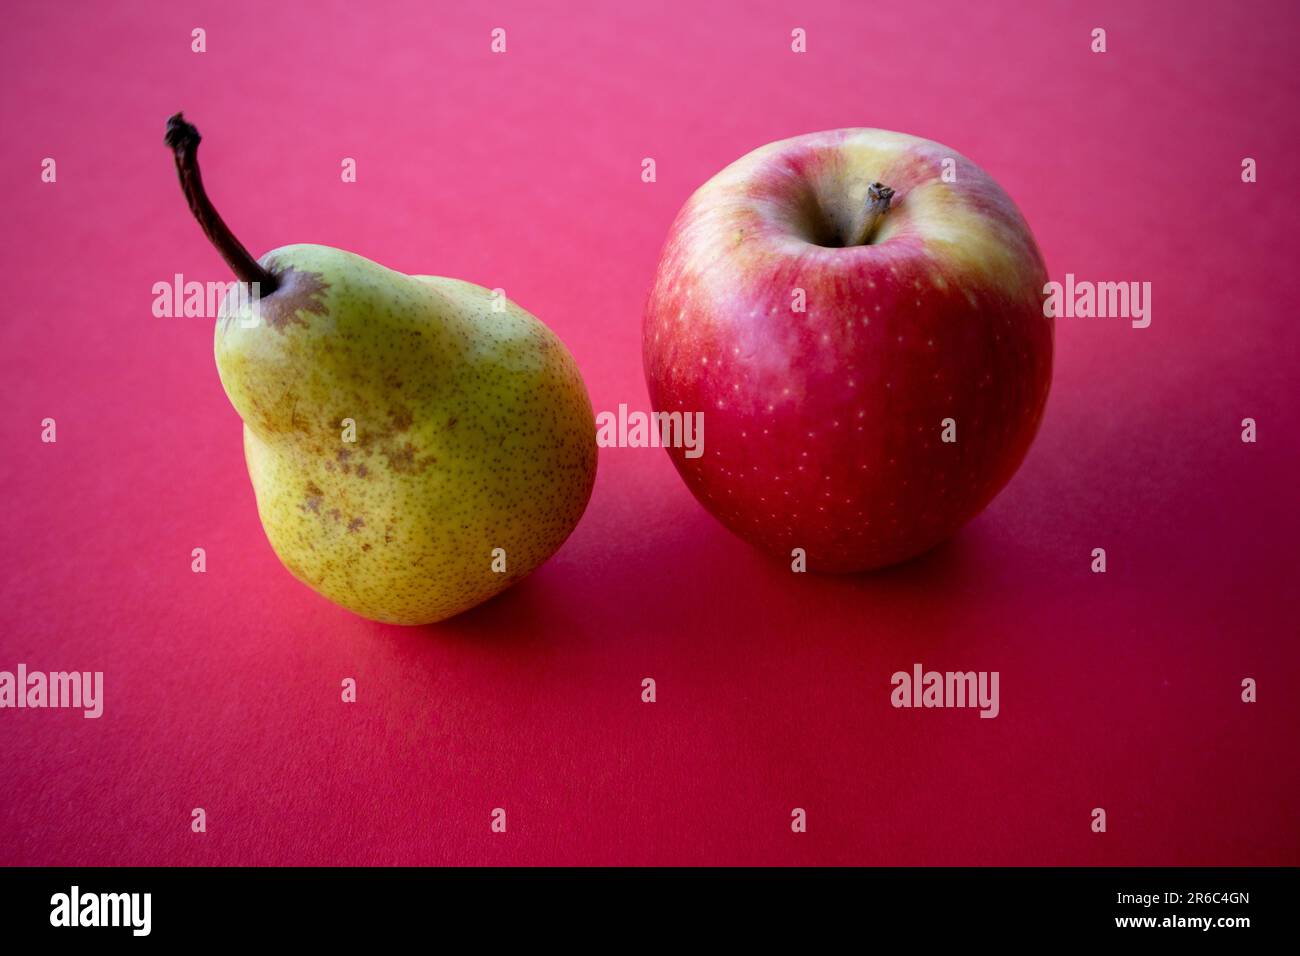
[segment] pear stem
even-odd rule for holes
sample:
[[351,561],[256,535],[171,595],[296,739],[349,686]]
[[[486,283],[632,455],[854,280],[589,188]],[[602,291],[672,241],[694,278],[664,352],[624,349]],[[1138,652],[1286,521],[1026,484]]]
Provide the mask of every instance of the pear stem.
[[894,195],[893,189],[878,182],[872,182],[868,188],[865,219],[858,240],[854,245],[866,245],[870,244],[881,220],[890,207],[891,200]]
[[186,121],[179,112],[168,119],[164,143],[173,151],[181,187],[191,211],[210,241],[230,267],[238,279],[250,285],[256,283],[259,297],[269,296],[277,287],[278,281],[274,274],[257,262],[226,225],[211,203],[202,183],[197,157],[197,150],[201,137],[196,127]]

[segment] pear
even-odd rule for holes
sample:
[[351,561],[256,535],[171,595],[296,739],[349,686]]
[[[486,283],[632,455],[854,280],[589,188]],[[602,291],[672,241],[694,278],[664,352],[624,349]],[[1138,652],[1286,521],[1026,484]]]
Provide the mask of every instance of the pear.
[[197,163],[198,131],[178,114],[168,121],[166,143],[173,150],[182,188],[196,219],[236,275],[220,308],[215,335],[215,355],[222,386],[244,423],[244,449],[259,514],[272,548],[290,573],[323,596],[365,618],[401,625],[437,622],[483,602],[533,571],[557,550],[580,520],[593,488],[597,457],[593,408],[577,365],[556,334],[525,310],[481,286],[445,277],[405,275],[341,249],[307,244],[283,246],[255,261],[228,229],[205,194]]

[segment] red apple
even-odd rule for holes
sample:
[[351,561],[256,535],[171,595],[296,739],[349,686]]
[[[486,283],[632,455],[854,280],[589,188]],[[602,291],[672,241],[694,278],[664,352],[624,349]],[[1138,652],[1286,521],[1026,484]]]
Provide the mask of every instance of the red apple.
[[642,355],[652,403],[658,412],[704,412],[704,455],[689,458],[682,447],[668,451],[695,498],[732,531],[760,547],[787,556],[802,547],[810,570],[853,572],[900,562],[936,546],[981,511],[1016,472],[1038,428],[1050,386],[1054,328],[1042,309],[1045,267],[1030,230],[1011,199],[982,169],[949,148],[914,136],[874,129],[846,129],[806,135],[763,146],[724,169],[689,198],[670,229],[645,314]]

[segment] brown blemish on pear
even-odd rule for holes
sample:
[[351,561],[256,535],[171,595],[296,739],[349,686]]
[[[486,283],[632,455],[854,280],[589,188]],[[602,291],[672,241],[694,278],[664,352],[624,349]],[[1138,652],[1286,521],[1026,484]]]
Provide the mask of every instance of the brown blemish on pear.
[[[322,275],[302,272],[291,267],[285,267],[268,258],[265,264],[278,281],[275,290],[269,294],[262,292],[253,309],[257,321],[282,334],[292,325],[306,326],[311,315],[324,316],[329,313],[324,297],[329,287]],[[243,316],[236,310],[226,311],[222,319],[223,328]]]
[[258,316],[265,325],[283,334],[290,325],[307,326],[309,315],[326,316],[328,312],[325,296],[329,286],[322,275],[315,273],[304,273],[290,266],[283,266],[271,257],[267,257],[266,264],[271,272],[279,279],[278,288],[268,297],[262,298],[258,304]]
[[403,432],[409,430],[413,423],[414,419],[410,410],[401,406],[394,406],[390,414],[390,420],[394,431]]

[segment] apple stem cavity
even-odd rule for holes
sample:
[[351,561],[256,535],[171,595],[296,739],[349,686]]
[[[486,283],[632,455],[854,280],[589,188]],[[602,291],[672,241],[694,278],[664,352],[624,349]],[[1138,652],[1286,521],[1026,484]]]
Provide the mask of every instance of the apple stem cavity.
[[890,207],[891,200],[894,195],[893,189],[878,182],[874,182],[868,187],[864,223],[856,245],[866,245],[871,244],[879,224]]
[[201,139],[199,131],[178,112],[167,120],[165,143],[173,152],[181,187],[191,211],[208,238],[230,267],[238,279],[250,285],[256,283],[260,297],[269,296],[279,284],[274,274],[257,262],[226,225],[211,203],[202,183],[197,157],[197,149]]

